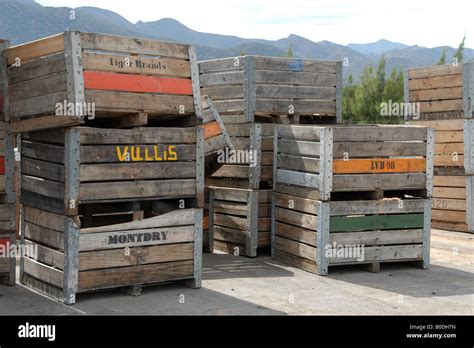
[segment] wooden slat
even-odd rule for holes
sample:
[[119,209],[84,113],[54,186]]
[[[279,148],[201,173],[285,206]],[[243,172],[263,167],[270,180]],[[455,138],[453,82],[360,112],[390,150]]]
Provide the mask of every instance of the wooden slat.
[[132,74],[168,76],[181,77],[191,77],[189,61],[176,59],[129,56],[118,55],[114,54],[94,53],[96,52],[84,51],[83,56],[84,70],[90,70],[116,72]]
[[462,65],[455,66],[451,64],[447,65],[444,65],[426,68],[422,68],[410,69],[408,71],[408,75],[410,79],[420,79],[436,77],[455,75],[463,75],[463,70]]
[[192,260],[194,256],[194,243],[183,243],[185,244],[166,245],[154,246],[139,248],[131,248],[128,256],[124,255],[123,249],[102,251],[84,252],[80,253],[79,260],[79,271],[93,270],[111,268],[150,264],[154,264],[167,262],[178,261]]
[[117,231],[100,233],[89,233],[80,235],[80,244],[79,251],[84,251],[107,250],[127,247],[131,248],[138,247],[175,244],[194,242],[194,226],[180,226],[178,227],[154,228],[145,229],[125,230],[116,229]]
[[15,84],[11,84],[9,87],[9,94],[10,102],[19,101],[24,99],[36,97],[47,94],[58,93],[67,91],[67,77],[66,72],[62,72],[51,75],[49,75],[19,83]]
[[112,181],[127,180],[165,179],[172,178],[176,179],[181,178],[196,178],[196,164],[192,162],[156,162],[154,163],[131,163],[109,164],[84,164],[80,166],[80,182]]
[[137,285],[183,279],[188,279],[193,277],[194,267],[194,261],[180,261],[178,262],[164,263],[148,265],[114,268],[102,270],[79,272],[79,290],[82,291],[106,288],[118,287],[130,285]]
[[275,248],[279,250],[289,254],[298,256],[312,261],[316,261],[316,248],[308,245],[291,240],[279,237],[275,237]]
[[[126,92],[106,91],[88,90],[86,93],[86,102],[95,103],[97,113],[104,112],[112,112],[131,113],[141,111],[148,113],[150,115],[165,115],[184,116],[194,113],[194,104],[192,96],[171,95],[149,94],[131,93]],[[97,118],[104,115],[97,114]]]
[[91,50],[115,52],[120,52],[138,55],[150,55],[155,57],[159,56],[164,57],[170,57],[184,59],[189,59],[189,46],[181,44],[171,43],[153,40],[120,36],[100,34],[90,33],[81,33],[81,40],[82,48],[86,50]]
[[410,91],[410,102],[432,101],[435,102],[439,100],[459,99],[463,99],[463,87],[452,87],[450,88],[445,88],[425,90]]
[[369,190],[373,190],[382,189],[387,190],[392,189],[392,190],[425,189],[426,185],[426,174],[377,174],[379,175],[363,174],[343,174],[333,176],[333,191]]
[[[67,100],[67,92],[56,92],[58,93],[53,93],[30,98],[16,101],[12,101],[10,104],[10,114],[11,118],[18,118],[26,116],[45,115],[51,116],[56,114],[56,105],[59,103],[64,103],[65,100]],[[63,122],[59,119],[65,118],[63,119],[73,118],[70,116],[55,116],[58,120],[58,122]],[[28,129],[24,132],[30,131],[36,129]],[[39,130],[45,127],[37,129]]]
[[157,128],[149,127],[129,130],[105,129],[81,127],[80,130],[80,141],[81,145],[117,145],[121,144],[125,145],[136,144],[151,144],[156,145],[159,137],[159,144],[169,144],[176,145],[182,143],[196,143],[196,131],[192,128]]
[[125,74],[121,74],[106,72],[84,71],[84,85],[86,89],[95,90],[118,91],[141,93],[152,93],[178,95],[193,95],[191,79],[182,79],[166,77]]
[[410,158],[398,159],[395,158],[391,159],[363,159],[341,160],[334,160],[333,167],[333,174],[352,174],[375,173],[422,173],[426,171],[426,160],[423,158]]
[[426,156],[427,150],[427,144],[423,142],[414,142],[410,143],[396,142],[338,142],[333,144],[333,154],[335,159],[346,158],[352,159],[355,158],[371,158],[377,155],[377,157],[384,156]]
[[277,172],[277,177],[276,179],[278,183],[282,183],[284,184],[300,186],[317,189],[319,188],[319,179],[320,179],[319,175],[290,171],[278,169]]
[[431,89],[438,88],[461,87],[463,86],[463,75],[454,75],[452,76],[447,76],[435,77],[419,79],[414,79],[409,81],[409,87],[410,91],[415,90]]
[[336,74],[332,73],[292,72],[265,70],[257,70],[255,73],[255,82],[258,84],[273,84],[296,85],[320,86],[333,87],[337,85]]
[[47,38],[12,47],[5,51],[6,59],[8,65],[14,64],[17,58],[20,58],[20,62],[24,63],[30,60],[42,57],[56,53],[64,51],[65,47],[64,42],[64,34],[59,34]]
[[40,78],[45,76],[57,74],[66,71],[66,64],[64,52],[59,53],[38,59],[22,63],[20,67],[12,66],[8,68],[9,78],[9,83],[13,85],[26,81]]
[[319,158],[315,158],[295,156],[291,156],[283,154],[278,154],[278,168],[288,170],[292,170],[302,172],[319,173],[320,167],[320,162]]
[[331,100],[293,100],[257,99],[255,111],[255,115],[318,115],[323,116],[325,115],[334,116],[336,112],[336,102]]
[[277,207],[275,210],[275,219],[280,222],[311,230],[316,230],[318,221],[318,217],[313,215],[298,212],[291,210],[281,208]]
[[275,193],[274,196],[275,204],[276,206],[290,210],[293,210],[310,214],[317,215],[320,202],[318,201],[306,199],[278,193]]
[[423,214],[396,214],[392,215],[380,215],[366,216],[344,217],[331,217],[330,222],[330,232],[351,232],[377,230],[394,230],[398,229],[423,228],[424,222],[424,218]]
[[46,116],[34,118],[18,121],[14,121],[10,123],[10,131],[13,133],[22,133],[41,130],[46,129],[63,128],[77,126],[82,124],[83,122],[82,118],[74,116]]
[[463,110],[463,99],[453,99],[451,100],[442,100],[434,102],[420,102],[420,111],[422,114],[426,113],[441,112],[445,112]]
[[296,59],[277,57],[272,57],[256,56],[255,59],[255,68],[258,70],[276,70],[280,71],[301,72],[307,72],[330,73],[336,74],[336,70],[337,62],[335,61],[310,60],[304,59]]

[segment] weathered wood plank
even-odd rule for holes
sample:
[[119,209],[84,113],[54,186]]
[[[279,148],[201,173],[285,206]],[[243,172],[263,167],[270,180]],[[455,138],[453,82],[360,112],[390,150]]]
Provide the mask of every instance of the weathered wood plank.
[[147,39],[102,34],[88,33],[81,33],[81,42],[83,50],[93,50],[100,51],[119,52],[137,55],[149,55],[155,57],[170,57],[182,59],[189,59],[189,46],[187,45],[179,44]]
[[396,214],[392,215],[379,215],[365,216],[343,217],[335,216],[337,217],[331,217],[330,222],[330,230],[332,233],[343,232],[352,232],[376,230],[389,230],[418,228],[417,229],[423,228],[424,222],[424,218],[423,214]]
[[300,227],[311,230],[316,230],[318,221],[318,217],[314,215],[307,214],[294,211],[277,207],[275,210],[275,217],[276,221]]
[[84,127],[80,127],[80,141],[81,145],[113,145],[124,144],[122,145],[138,144],[142,145],[147,144],[157,145],[157,138],[160,144],[170,144],[174,145],[183,143],[187,144],[196,142],[196,132],[194,128],[156,128],[150,127],[126,130],[90,128]]
[[163,263],[148,265],[114,268],[102,270],[89,271],[79,272],[79,291],[85,291],[106,288],[120,287],[130,285],[142,285],[152,283],[157,283],[174,280],[193,278],[194,270],[194,261],[178,261],[180,262]]
[[47,283],[55,286],[61,288],[63,287],[64,275],[62,271],[53,268],[38,262],[29,258],[24,258],[24,272],[30,275],[35,278]]
[[406,189],[404,190],[413,189],[424,189],[426,186],[426,174],[380,174],[376,175],[366,174],[357,174],[349,175],[343,174],[341,175],[334,175],[333,180],[333,192],[341,191],[339,192],[357,190],[375,190],[379,189],[388,190],[390,189],[395,190]]
[[429,78],[446,76],[455,75],[463,75],[463,70],[462,65],[455,66],[451,64],[447,64],[449,65],[444,65],[431,67],[427,68],[417,68],[408,70],[408,75],[409,79],[424,79]]
[[24,63],[30,60],[46,56],[64,51],[65,47],[64,42],[64,34],[58,34],[50,37],[30,42],[20,45],[11,47],[5,51],[6,60],[8,65],[14,64],[20,58],[20,63]]

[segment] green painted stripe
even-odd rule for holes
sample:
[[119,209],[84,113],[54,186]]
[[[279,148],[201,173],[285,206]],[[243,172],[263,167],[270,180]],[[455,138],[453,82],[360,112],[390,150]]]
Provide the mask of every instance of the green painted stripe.
[[399,215],[379,215],[356,217],[331,217],[330,222],[330,232],[356,232],[378,230],[407,229],[414,228],[423,228],[424,224],[424,214],[401,214]]

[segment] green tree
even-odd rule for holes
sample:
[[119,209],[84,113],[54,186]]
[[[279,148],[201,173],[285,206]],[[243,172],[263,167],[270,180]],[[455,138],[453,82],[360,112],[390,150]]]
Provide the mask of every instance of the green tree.
[[293,44],[290,44],[289,49],[288,47],[287,55],[286,53],[287,58],[294,58]]
[[353,76],[354,75],[350,74],[347,80],[346,84],[343,89],[343,119],[345,123],[352,124],[355,122],[355,113],[356,91],[358,87],[356,84],[355,86],[353,80]]
[[448,49],[444,48],[443,47],[441,55],[437,64],[438,65],[445,65],[446,63],[447,50]]
[[465,34],[462,41],[459,45],[453,57],[453,61],[459,64],[463,63],[464,54],[464,50],[465,46],[466,35]]

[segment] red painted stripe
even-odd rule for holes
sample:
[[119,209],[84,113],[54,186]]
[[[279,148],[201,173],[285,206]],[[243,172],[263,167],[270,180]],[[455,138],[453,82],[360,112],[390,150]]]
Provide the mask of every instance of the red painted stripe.
[[5,173],[5,158],[4,156],[0,156],[0,175],[4,175]]
[[84,81],[86,89],[103,90],[119,91],[149,93],[156,93],[182,95],[193,95],[191,79],[185,79],[169,78],[153,76],[148,76],[125,74],[119,74],[104,72],[98,72],[84,71]]
[[7,247],[10,243],[10,239],[0,239],[0,245]]

